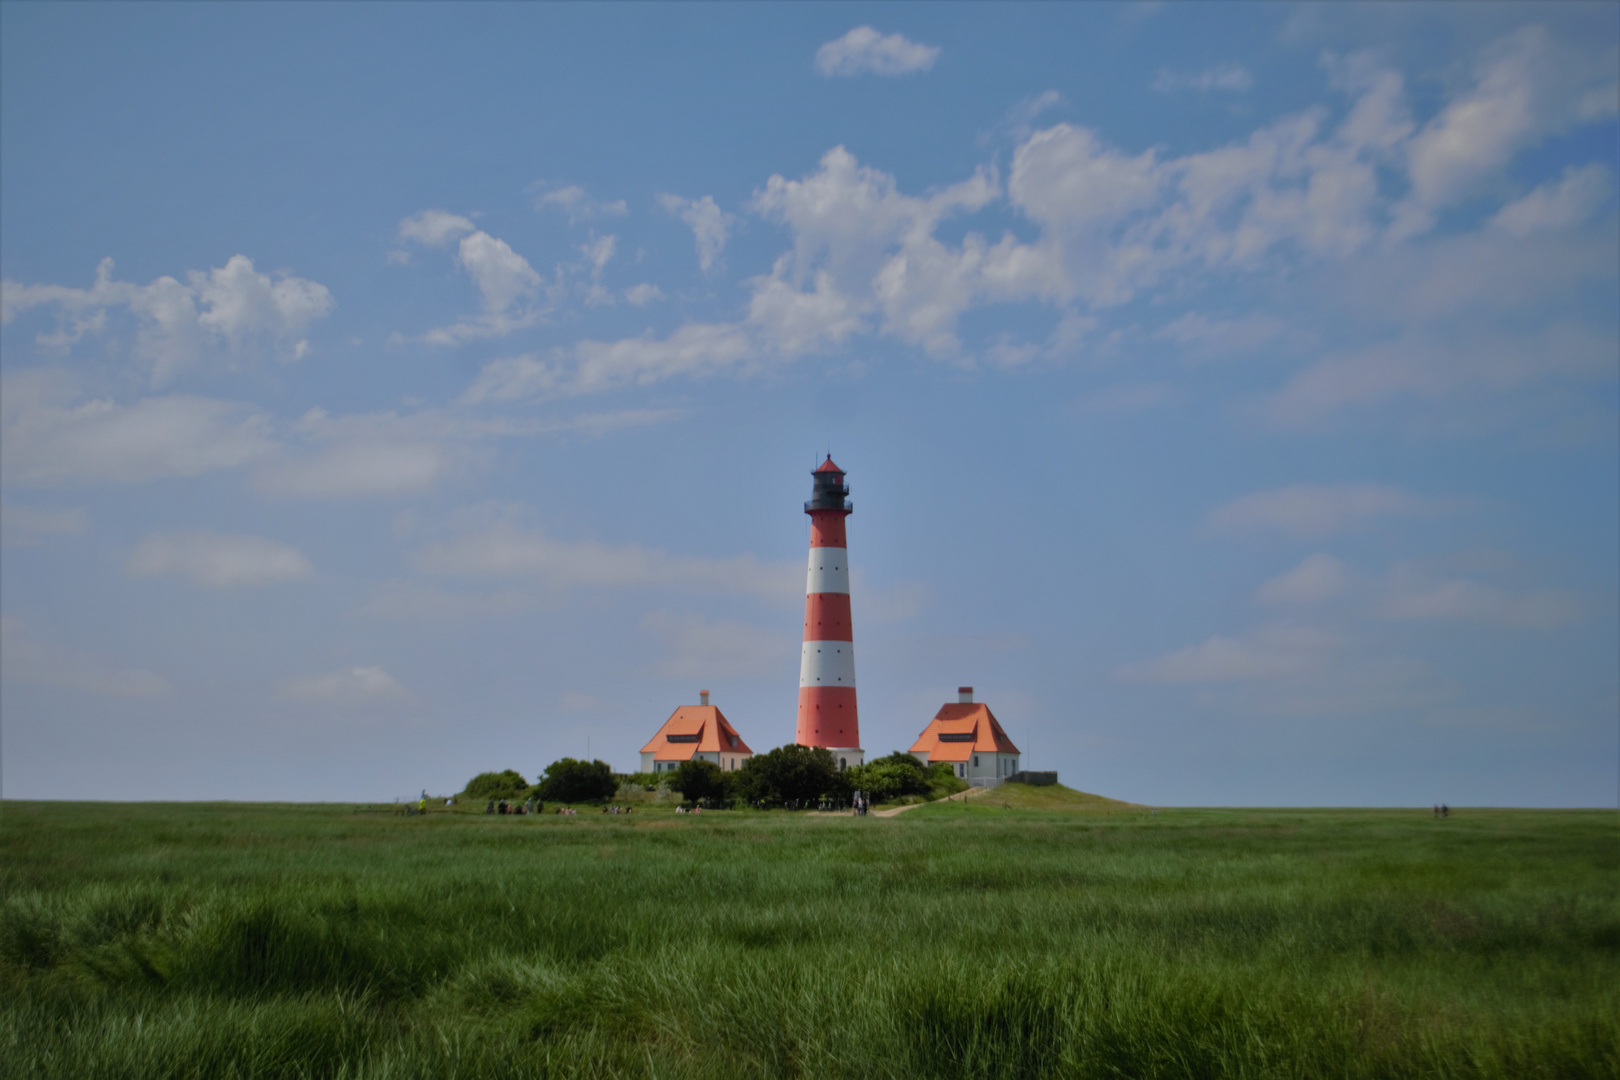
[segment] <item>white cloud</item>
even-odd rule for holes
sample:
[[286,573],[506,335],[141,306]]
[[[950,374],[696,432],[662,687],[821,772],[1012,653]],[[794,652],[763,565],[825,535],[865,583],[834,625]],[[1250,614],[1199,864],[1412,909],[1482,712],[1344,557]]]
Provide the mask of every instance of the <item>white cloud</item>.
[[1468,579],[1435,580],[1408,565],[1399,565],[1391,572],[1378,612],[1387,618],[1399,620],[1448,620],[1547,630],[1568,623],[1580,613],[1580,604],[1573,595],[1559,590],[1539,589],[1514,593],[1491,585]]
[[1220,507],[1209,515],[1208,524],[1219,532],[1250,532],[1272,530],[1303,537],[1326,536],[1362,527],[1381,517],[1433,514],[1457,506],[1456,501],[1420,497],[1388,485],[1366,484],[1300,484],[1244,496]]
[[1252,74],[1245,67],[1235,64],[1220,64],[1195,73],[1177,73],[1162,68],[1150,86],[1156,92],[1167,93],[1183,89],[1189,89],[1206,93],[1211,91],[1234,92],[1245,92],[1252,88],[1254,81]]
[[536,203],[537,208],[562,210],[572,222],[607,217],[622,217],[628,213],[628,205],[623,199],[606,202],[593,199],[585,189],[575,184],[541,194]]
[[1264,626],[1245,636],[1237,638],[1215,635],[1202,642],[1153,659],[1121,668],[1117,676],[1130,682],[1173,683],[1221,682],[1240,680],[1268,680],[1294,676],[1320,667],[1338,643],[1335,637],[1319,630],[1279,623]]
[[487,522],[479,519],[488,515],[464,514],[461,534],[452,540],[431,544],[419,552],[413,561],[421,572],[443,576],[499,576],[525,578],[553,587],[582,586],[617,587],[646,586],[697,589],[721,593],[751,595],[784,604],[803,597],[803,568],[795,563],[764,563],[749,555],[717,559],[677,555],[631,545],[613,547],[589,540],[572,542],[555,540],[539,529],[519,527],[504,512]]
[[128,406],[102,399],[67,406],[64,382],[47,376],[27,375],[6,379],[0,416],[0,467],[7,483],[40,486],[101,482],[138,482],[173,476],[194,476],[215,470],[233,468],[260,458],[276,449],[269,419],[249,406],[199,397],[177,396],[141,399]]
[[661,206],[693,229],[700,268],[704,273],[710,272],[717,264],[726,242],[728,232],[736,218],[721,210],[709,194],[699,199],[685,199],[668,193],[657,196]]
[[624,297],[629,304],[636,307],[643,307],[649,303],[664,299],[662,291],[656,285],[649,283],[640,283],[625,290]]
[[17,547],[38,545],[48,537],[76,534],[85,531],[89,520],[86,510],[82,508],[52,509],[5,503],[0,505],[0,546]]
[[674,376],[703,377],[746,368],[758,353],[747,334],[736,325],[688,323],[661,339],[648,334],[611,342],[581,341],[572,348],[570,371],[555,384],[565,393],[590,393],[638,385],[648,385]]
[[840,345],[850,336],[868,329],[856,302],[836,289],[830,275],[824,270],[816,272],[812,289],[802,289],[783,279],[785,255],[774,273],[748,280],[753,292],[749,303],[748,322],[774,350],[788,356],[796,356],[814,349]]
[[312,703],[352,706],[379,705],[409,701],[413,696],[380,666],[370,667],[357,666],[327,673],[290,679],[283,686],[280,695],[289,700]]
[[397,235],[401,241],[413,241],[428,247],[440,247],[467,234],[477,231],[471,219],[442,210],[430,209],[401,221]]
[[617,237],[610,233],[599,237],[593,232],[589,241],[579,248],[589,264],[592,277],[599,279],[608,262],[615,256],[617,248]]
[[1544,183],[1519,200],[1503,208],[1490,220],[1492,226],[1512,236],[1523,238],[1535,232],[1561,230],[1585,221],[1608,200],[1609,188],[1609,171],[1602,165],[1592,164],[1581,168],[1568,166],[1560,180]]
[[36,307],[56,307],[60,319],[57,333],[37,337],[40,344],[67,349],[87,334],[106,331],[108,313],[119,308],[133,315],[137,326],[133,354],[151,367],[152,385],[164,385],[186,369],[211,359],[236,360],[265,345],[276,349],[283,359],[299,359],[308,352],[308,342],[303,337],[310,323],[329,314],[334,304],[328,288],[316,282],[288,275],[273,278],[255,270],[249,257],[235,254],[223,267],[188,272],[186,284],[165,275],[144,286],[113,280],[113,260],[107,257],[98,265],[94,285],[88,290],[49,285],[25,285],[9,281],[0,283],[0,322],[8,323],[22,313]]
[[1586,52],[1563,47],[1540,25],[1530,25],[1504,37],[1483,52],[1476,63],[1472,87],[1451,99],[1442,111],[1411,139],[1405,152],[1412,186],[1410,197],[1394,210],[1393,237],[1405,237],[1432,227],[1438,211],[1477,192],[1484,181],[1496,175],[1519,151],[1571,126],[1613,116],[1620,101],[1620,90],[1615,89],[1612,56],[1594,62]]
[[100,657],[75,651],[54,643],[39,640],[30,635],[23,621],[11,616],[0,616],[0,672],[6,682],[35,684],[82,691],[100,696],[127,699],[154,697],[168,694],[170,687],[162,677],[146,670],[121,667]]
[[912,42],[898,33],[883,35],[869,26],[859,26],[849,31],[842,37],[824,44],[817,50],[815,61],[816,71],[825,76],[853,76],[863,74],[892,76],[930,70],[940,54],[940,48]]
[[1255,593],[1256,602],[1270,606],[1308,605],[1330,599],[1342,593],[1349,585],[1349,571],[1345,563],[1331,555],[1319,552],[1306,557],[1299,565],[1263,583]]
[[[536,323],[544,312],[537,302],[542,282],[540,276],[524,258],[505,242],[473,227],[468,219],[441,211],[429,210],[402,221],[398,231],[401,238],[437,248],[458,237],[456,263],[467,273],[481,293],[483,311],[477,316],[465,318],[451,325],[430,330],[422,338],[432,344],[451,345],[483,338],[502,336]],[[611,237],[607,253],[611,257]]]
[[678,615],[656,610],[643,618],[642,627],[664,642],[667,654],[652,670],[660,676],[709,684],[723,680],[790,674],[795,661],[794,641],[791,637],[773,634],[753,625],[732,621],[709,621],[697,614]]
[[139,544],[126,563],[126,572],[133,576],[177,576],[194,584],[213,588],[264,585],[300,580],[309,577],[313,571],[309,561],[293,547],[259,537],[194,531],[152,535]]

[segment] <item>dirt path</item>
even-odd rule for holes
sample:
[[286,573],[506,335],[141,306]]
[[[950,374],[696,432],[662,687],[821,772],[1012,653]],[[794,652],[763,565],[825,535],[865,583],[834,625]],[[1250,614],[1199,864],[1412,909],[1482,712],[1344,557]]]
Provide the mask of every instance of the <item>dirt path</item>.
[[[881,810],[872,811],[870,816],[891,817],[923,805],[931,805],[927,803],[915,803]],[[975,787],[948,797],[946,801],[961,801],[980,796],[995,789],[987,787],[980,788]]]

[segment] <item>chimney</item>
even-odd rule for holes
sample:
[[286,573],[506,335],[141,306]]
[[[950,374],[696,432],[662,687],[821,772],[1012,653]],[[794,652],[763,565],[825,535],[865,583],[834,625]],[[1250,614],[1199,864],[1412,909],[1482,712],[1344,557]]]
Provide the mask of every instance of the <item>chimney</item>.
[[700,704],[703,706],[708,706],[710,693],[707,689],[700,691]]
[[970,686],[963,686],[958,688],[959,699],[959,703],[964,704],[969,704],[973,703],[973,688]]

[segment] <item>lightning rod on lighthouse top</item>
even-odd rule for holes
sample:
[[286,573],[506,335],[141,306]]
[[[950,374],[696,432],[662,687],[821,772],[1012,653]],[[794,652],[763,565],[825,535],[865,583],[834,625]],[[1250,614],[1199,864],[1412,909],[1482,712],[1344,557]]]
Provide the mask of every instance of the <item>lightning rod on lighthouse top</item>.
[[842,471],[829,456],[812,474],[814,481],[812,497],[803,507],[811,519],[811,528],[796,735],[799,745],[824,747],[831,751],[840,769],[862,764],[865,757],[859,739],[845,519],[854,511]]

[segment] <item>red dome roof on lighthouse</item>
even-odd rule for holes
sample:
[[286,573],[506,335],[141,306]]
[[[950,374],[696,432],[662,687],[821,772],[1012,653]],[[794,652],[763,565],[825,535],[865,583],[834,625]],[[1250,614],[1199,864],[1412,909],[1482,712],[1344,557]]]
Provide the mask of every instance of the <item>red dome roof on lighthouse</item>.
[[829,453],[825,462],[812,472],[817,473],[841,473],[845,472],[835,464],[831,458]]

